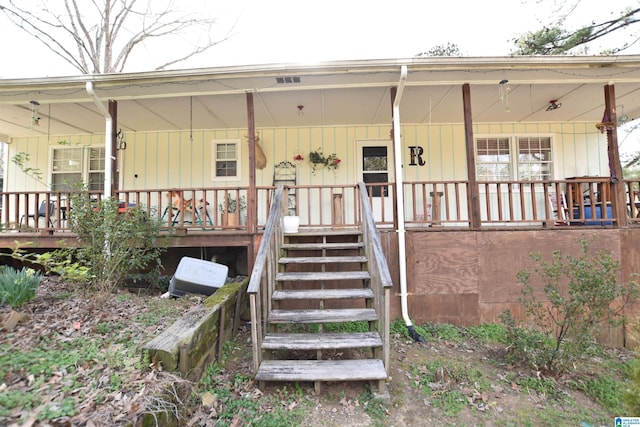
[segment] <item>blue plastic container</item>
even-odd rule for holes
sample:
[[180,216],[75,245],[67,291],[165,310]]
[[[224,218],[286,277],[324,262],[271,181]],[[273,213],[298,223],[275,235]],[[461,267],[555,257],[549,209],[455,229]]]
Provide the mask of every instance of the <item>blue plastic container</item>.
[[[596,214],[595,219],[606,219],[604,220],[594,220],[594,218],[591,205],[585,205],[584,208],[585,222],[571,222],[571,225],[613,225],[613,222],[610,220],[606,220],[613,217],[612,212],[612,208],[610,204],[607,204],[606,216],[603,215],[602,203],[595,204],[595,212]],[[578,218],[580,214],[580,210],[578,207],[574,207],[574,218]]]

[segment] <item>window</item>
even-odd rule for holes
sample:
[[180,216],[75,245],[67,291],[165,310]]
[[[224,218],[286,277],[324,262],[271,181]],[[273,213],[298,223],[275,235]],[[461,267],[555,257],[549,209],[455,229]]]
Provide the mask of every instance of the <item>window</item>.
[[213,143],[213,154],[212,152],[213,163],[212,180],[235,179],[240,179],[239,172],[240,145],[239,140],[215,140]]
[[104,180],[105,152],[104,148],[90,147],[72,147],[68,148],[53,148],[51,158],[51,187],[53,191],[58,191],[73,190],[78,183],[87,183],[89,190],[100,190],[104,189]]
[[548,180],[552,178],[552,172],[551,137],[545,136],[521,137],[515,136],[513,137],[488,137],[476,138],[477,172],[477,180],[484,181],[527,180]]
[[[388,165],[387,146],[364,146],[362,149],[362,171],[364,183],[384,183],[388,182]],[[375,186],[371,188],[372,197],[388,196],[388,188],[385,186]]]

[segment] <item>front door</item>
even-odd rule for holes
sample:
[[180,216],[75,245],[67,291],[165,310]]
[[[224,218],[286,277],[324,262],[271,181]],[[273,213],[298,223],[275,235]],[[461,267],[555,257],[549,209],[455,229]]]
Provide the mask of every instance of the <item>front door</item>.
[[[356,141],[356,158],[358,163],[357,170],[357,179],[368,185],[368,191],[371,199],[374,217],[377,222],[393,223],[393,206],[392,191],[390,183],[394,182],[393,163],[393,145],[391,140],[379,139],[381,140],[360,140]],[[375,185],[379,183],[388,185]]]

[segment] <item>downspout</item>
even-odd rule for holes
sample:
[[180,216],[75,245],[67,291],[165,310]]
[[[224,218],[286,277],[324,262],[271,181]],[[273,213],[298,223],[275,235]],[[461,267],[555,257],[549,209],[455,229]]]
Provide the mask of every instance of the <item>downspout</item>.
[[111,186],[113,173],[112,168],[113,155],[111,142],[112,124],[112,117],[104,105],[99,99],[94,90],[93,82],[89,81],[86,84],[86,91],[93,99],[96,105],[105,118],[105,165],[104,188],[104,192],[103,194],[105,199],[111,197]]
[[406,231],[405,226],[402,157],[402,147],[400,131],[400,118],[399,107],[407,77],[407,65],[401,66],[401,73],[396,95],[392,107],[393,132],[394,150],[395,175],[396,193],[396,205],[398,221],[398,227],[397,231],[398,239],[399,265],[401,306],[401,313],[409,332],[410,336],[416,341],[421,342],[425,342],[424,338],[416,332],[409,317],[408,310],[407,291],[406,268],[406,250],[405,237]]

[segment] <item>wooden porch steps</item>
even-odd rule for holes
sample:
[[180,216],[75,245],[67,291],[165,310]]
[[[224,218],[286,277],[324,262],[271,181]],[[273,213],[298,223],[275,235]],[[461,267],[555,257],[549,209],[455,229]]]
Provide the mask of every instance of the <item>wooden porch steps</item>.
[[366,271],[339,271],[337,272],[281,272],[276,274],[276,281],[280,282],[285,281],[327,281],[332,280],[336,281],[351,280],[370,280],[370,274]]
[[[274,273],[274,288],[270,295],[271,309],[267,315],[265,333],[261,345],[263,356],[256,375],[257,381],[312,381],[319,393],[321,381],[376,381],[379,388],[384,388],[387,372],[382,359],[383,341],[377,329],[378,318],[374,291],[370,288],[371,278],[360,230],[353,230],[304,231],[284,235],[278,261],[278,271]],[[350,324],[341,329],[338,325],[352,322],[365,323],[357,325],[359,332],[349,332]],[[340,350],[340,355],[336,357],[336,350]],[[310,356],[317,360],[308,360]],[[302,356],[303,360],[295,359]]]
[[339,323],[365,321],[373,321],[377,320],[375,309],[364,309],[313,309],[291,310],[285,310],[275,309],[270,312],[267,319],[268,323],[275,324],[290,324],[331,323]]
[[332,299],[369,299],[374,297],[373,291],[368,288],[358,288],[354,289],[322,289],[288,290],[275,290],[272,295],[272,300],[309,300]]
[[364,247],[364,244],[360,242],[329,242],[325,243],[286,243],[282,244],[282,250],[321,250],[326,249],[326,250],[349,249],[360,249]]
[[255,379],[261,381],[352,381],[385,380],[387,375],[383,362],[377,359],[356,359],[351,360],[263,360]]
[[320,334],[310,333],[267,333],[263,341],[263,348],[271,350],[326,350],[337,349],[382,347],[382,340],[377,332],[359,332],[357,333],[324,333]]
[[359,256],[343,256],[307,257],[283,257],[279,259],[279,264],[325,264],[348,263],[363,263],[367,262],[367,258],[364,256],[357,255]]

